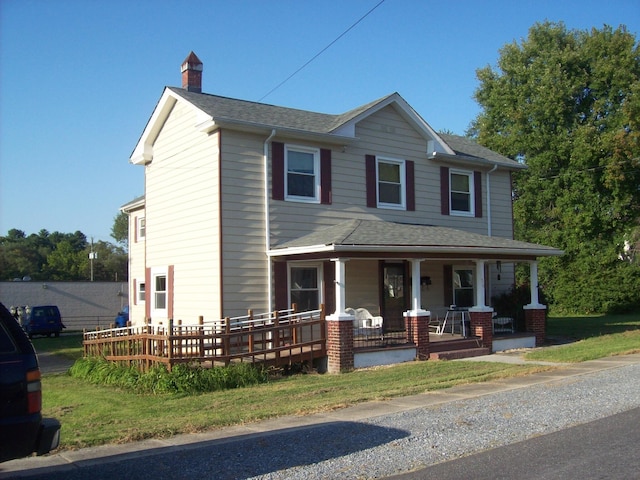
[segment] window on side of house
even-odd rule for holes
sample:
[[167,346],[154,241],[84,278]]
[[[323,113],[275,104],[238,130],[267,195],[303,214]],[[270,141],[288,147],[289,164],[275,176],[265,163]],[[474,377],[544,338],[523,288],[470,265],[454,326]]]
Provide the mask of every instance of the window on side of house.
[[141,282],[137,282],[137,289],[136,296],[138,300],[138,303],[144,303],[145,301],[145,297],[146,285],[144,281],[139,281]]
[[154,310],[166,310],[167,306],[167,278],[166,274],[159,274],[153,276],[154,288],[154,302],[153,306]]
[[461,171],[452,169],[450,172],[450,215],[474,216],[474,189],[473,172]]
[[453,300],[455,305],[459,307],[472,307],[474,304],[474,272],[473,268],[467,267],[453,267]]
[[138,241],[144,240],[144,239],[146,235],[146,221],[145,217],[138,217],[137,220],[137,237],[136,237]]
[[290,266],[290,304],[296,304],[299,311],[315,310],[319,308],[320,304],[320,282],[319,278],[320,270],[318,266],[309,265],[307,266]]
[[376,166],[377,182],[378,207],[383,208],[405,209],[405,193],[406,189],[405,182],[406,177],[405,172],[405,162],[401,160],[388,159],[384,158],[377,158]]
[[320,187],[320,152],[318,149],[296,146],[286,146],[285,155],[285,168],[286,176],[285,189],[285,199],[291,200],[316,203],[320,201],[319,197]]

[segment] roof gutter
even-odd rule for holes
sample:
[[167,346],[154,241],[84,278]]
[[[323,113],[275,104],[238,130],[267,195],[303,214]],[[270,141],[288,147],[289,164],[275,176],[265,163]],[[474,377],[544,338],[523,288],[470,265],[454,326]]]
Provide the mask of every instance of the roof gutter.
[[263,146],[264,191],[264,207],[265,229],[265,247],[267,266],[267,291],[268,297],[267,301],[268,307],[268,312],[272,312],[273,297],[272,266],[271,258],[269,254],[270,248],[270,214],[268,170],[268,165],[269,143],[276,134],[276,129],[273,129],[269,137],[265,139]]
[[487,255],[508,255],[540,257],[563,255],[564,251],[553,248],[482,247],[464,246],[394,245],[312,245],[300,247],[294,247],[270,250],[266,253],[270,257],[318,253],[324,253],[353,252],[382,254],[386,252],[399,253],[397,252],[432,254],[460,254],[471,257],[478,254]]

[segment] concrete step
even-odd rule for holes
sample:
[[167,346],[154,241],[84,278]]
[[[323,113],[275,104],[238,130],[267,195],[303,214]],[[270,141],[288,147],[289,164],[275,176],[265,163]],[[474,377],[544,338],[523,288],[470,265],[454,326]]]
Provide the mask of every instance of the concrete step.
[[475,348],[471,348],[454,350],[443,351],[437,352],[431,352],[429,356],[429,360],[450,360],[473,357],[478,356],[489,355],[492,351],[488,348],[479,347]]

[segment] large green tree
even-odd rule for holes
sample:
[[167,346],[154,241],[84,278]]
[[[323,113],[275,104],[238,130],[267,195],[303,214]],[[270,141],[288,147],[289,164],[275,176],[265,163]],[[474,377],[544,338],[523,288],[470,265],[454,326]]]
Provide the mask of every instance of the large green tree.
[[533,25],[527,38],[504,46],[501,50],[496,69],[489,66],[476,71],[480,84],[474,96],[482,109],[468,131],[482,144],[526,164],[528,169],[514,176],[514,215],[516,238],[556,246],[567,252],[563,257],[543,261],[540,266],[541,280],[556,305],[575,311],[604,311],[640,305],[640,271],[637,263],[621,259],[625,242],[636,238],[640,215],[640,49],[634,36],[624,27],[569,31],[564,24],[547,22]]

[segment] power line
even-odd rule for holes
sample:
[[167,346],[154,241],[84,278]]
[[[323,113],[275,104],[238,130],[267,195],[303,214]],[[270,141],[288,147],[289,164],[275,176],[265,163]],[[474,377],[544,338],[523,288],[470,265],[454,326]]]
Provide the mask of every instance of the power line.
[[382,4],[386,0],[380,0],[378,4],[377,4],[348,28],[341,34],[316,54],[309,60],[286,78],[269,91],[257,101],[260,102],[288,81],[302,70],[333,45],[368,16],[370,14]]

